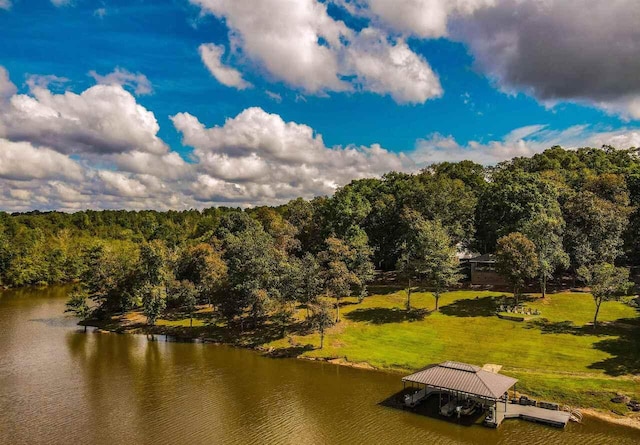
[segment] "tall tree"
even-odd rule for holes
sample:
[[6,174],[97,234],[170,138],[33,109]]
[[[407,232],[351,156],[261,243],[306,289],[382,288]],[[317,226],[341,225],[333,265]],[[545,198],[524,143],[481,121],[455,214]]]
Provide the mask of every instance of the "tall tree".
[[154,285],[146,283],[141,289],[143,313],[147,319],[147,323],[152,326],[155,325],[157,318],[162,314],[166,307],[167,295],[166,288],[162,285]]
[[596,307],[593,322],[594,329],[597,328],[597,320],[601,306],[603,302],[615,300],[624,295],[631,287],[633,283],[629,282],[629,268],[617,267],[609,263],[599,263],[590,268],[584,266],[580,268],[579,274],[584,281],[591,287],[591,291]]
[[422,241],[426,255],[423,272],[424,282],[428,287],[432,288],[435,299],[435,310],[439,311],[439,299],[442,292],[459,282],[462,276],[459,272],[459,261],[456,255],[456,249],[451,239],[446,231],[439,221],[425,221],[425,233],[426,237]]
[[352,287],[352,294],[356,295],[360,302],[367,296],[367,284],[373,279],[374,273],[374,267],[371,261],[372,252],[366,232],[361,228],[357,226],[353,226],[346,232],[345,239],[350,251],[350,255],[346,259],[346,263],[349,270],[355,275],[356,279]]
[[565,237],[565,244],[570,257],[572,267],[575,271],[582,266],[588,266],[601,262],[607,262],[612,263],[622,252],[622,235],[627,225],[630,211],[628,207],[601,198],[589,191],[582,191],[572,195],[564,204],[563,211],[567,225]]
[[371,211],[371,205],[369,199],[373,192],[379,181],[370,179],[357,180],[337,190],[327,203],[328,224],[330,232],[339,237],[344,237],[349,230],[354,226],[360,226]]
[[543,179],[538,175],[524,172],[520,170],[511,170],[507,168],[499,168],[492,176],[491,181],[481,194],[476,212],[476,247],[482,252],[492,252],[495,248],[497,239],[510,233],[521,231],[524,223],[534,215],[558,205],[558,192],[554,184]]
[[323,287],[326,295],[335,299],[336,314],[335,321],[340,322],[340,302],[343,297],[351,295],[351,289],[355,286],[359,286],[360,282],[356,274],[346,265],[354,258],[354,253],[347,243],[340,239],[335,237],[329,237],[326,241],[326,249],[319,254],[319,259],[322,265],[322,275]]
[[189,315],[191,328],[193,325],[193,316],[197,308],[198,298],[198,289],[191,281],[187,280],[177,281],[179,280],[174,280],[168,287],[168,296],[170,296],[173,301],[177,301],[180,309]]
[[325,332],[327,328],[328,328],[334,324],[334,321],[331,315],[329,306],[326,302],[322,301],[318,301],[312,305],[312,311],[311,322],[315,329],[319,332],[320,336],[320,344],[319,348],[323,350]]
[[[71,312],[80,319],[80,322],[85,322],[91,315],[91,310],[87,302],[87,294],[86,289],[80,286],[76,286],[71,293],[70,297],[66,304],[66,308],[65,312]],[[86,333],[87,326],[88,325],[84,324],[84,330]]]
[[227,266],[220,252],[214,248],[211,244],[205,243],[198,243],[200,244],[183,249],[178,259],[176,267],[176,278],[179,280],[188,280],[194,284],[196,288],[199,300],[203,303],[212,304],[224,286],[227,274]]
[[319,295],[322,293],[322,279],[320,266],[316,257],[310,253],[306,253],[301,260],[301,277],[299,301],[305,305],[306,307],[307,318],[310,318],[310,311],[313,304],[317,303]]
[[523,232],[534,244],[536,249],[538,269],[537,274],[540,281],[540,287],[543,299],[546,297],[547,280],[553,278],[552,274],[559,267],[568,267],[569,263],[569,258],[563,248],[563,239],[562,237],[565,223],[559,210],[553,214],[547,210],[537,213],[524,225]]
[[170,283],[174,279],[169,260],[169,254],[163,241],[155,240],[141,246],[140,251],[139,274],[139,283],[137,289],[138,294],[142,297],[143,312],[147,318],[148,324],[154,325],[158,317],[162,314],[166,307],[167,293],[167,289]]
[[298,229],[274,209],[267,207],[261,207],[251,210],[254,218],[262,224],[264,230],[273,237],[276,247],[286,252],[292,252],[300,250],[300,242],[296,237]]
[[228,270],[227,274],[228,286],[227,291],[222,293],[219,306],[224,316],[229,320],[242,315],[248,309],[254,323],[260,321],[266,314],[274,298],[278,298],[280,279],[280,266],[285,254],[279,249],[275,245],[272,237],[264,231],[261,225],[255,223],[246,225],[244,229],[235,233],[228,232],[223,239],[224,256]]
[[138,272],[137,268],[139,255],[139,251],[132,243],[120,242],[92,244],[83,254],[86,267],[81,277],[81,284],[84,288],[88,297],[95,303],[95,314],[98,318],[113,313],[130,309],[133,305]]
[[435,310],[439,310],[439,299],[442,292],[459,281],[463,277],[459,273],[459,262],[456,255],[456,249],[449,235],[440,221],[432,221],[424,219],[416,211],[406,210],[403,216],[408,229],[404,250],[398,265],[401,272],[408,280],[407,297],[407,310],[411,310],[411,285],[412,279],[432,288],[435,299]]
[[496,258],[496,265],[497,271],[507,279],[514,289],[514,295],[517,305],[519,298],[521,289],[523,288],[527,280],[534,277],[539,267],[535,244],[524,235],[518,232],[514,232],[499,239],[497,243]]
[[286,327],[292,321],[295,310],[295,305],[304,298],[304,293],[305,276],[306,272],[303,268],[303,261],[292,255],[290,256],[282,255],[277,266],[278,275],[277,290],[274,294],[273,305],[275,311],[272,311],[271,317],[280,325],[282,338],[286,335]]

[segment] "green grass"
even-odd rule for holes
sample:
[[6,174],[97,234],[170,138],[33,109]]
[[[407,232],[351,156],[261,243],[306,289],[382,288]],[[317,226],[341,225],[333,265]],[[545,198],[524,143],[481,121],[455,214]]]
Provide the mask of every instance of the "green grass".
[[[340,323],[327,331],[323,350],[315,348],[319,343],[319,335],[294,329],[284,338],[270,330],[269,336],[259,330],[242,334],[242,343],[292,355],[321,358],[342,358],[352,362],[365,362],[377,368],[399,371],[411,371],[431,363],[454,360],[480,365],[491,363],[503,365],[502,372],[520,379],[518,388],[535,397],[582,407],[590,407],[625,412],[627,407],[611,403],[609,399],[619,391],[636,399],[640,398],[640,314],[632,307],[622,302],[603,303],[599,317],[600,327],[595,331],[591,325],[594,309],[593,297],[584,293],[564,293],[550,294],[543,300],[536,295],[527,296],[523,304],[540,310],[541,315],[527,321],[519,322],[499,319],[494,313],[504,297],[503,293],[483,291],[459,291],[443,294],[440,300],[440,311],[434,311],[435,301],[431,293],[412,293],[413,312],[404,311],[405,292],[379,288],[380,294],[369,296],[360,303],[355,299],[343,299]],[[204,336],[225,331],[220,325],[208,324],[205,313],[194,321],[194,331]],[[158,320],[158,326],[187,332],[189,320],[175,317],[172,321]],[[300,322],[305,316],[301,308],[296,316]]]
[[[158,320],[156,324],[159,326],[185,327],[190,327],[191,323],[189,318],[184,319],[172,320],[166,320],[162,319]],[[205,322],[200,319],[194,318],[192,324],[193,327],[200,327],[205,326]]]
[[[603,325],[595,331],[590,324],[595,309],[592,296],[582,293],[561,293],[549,295],[545,300],[532,296],[525,303],[528,307],[540,309],[541,315],[529,321],[519,322],[499,319],[494,313],[502,298],[502,293],[471,291],[450,292],[441,296],[439,312],[434,311],[434,297],[429,293],[412,294],[412,304],[418,310],[428,311],[411,318],[404,310],[405,292],[399,291],[391,294],[370,296],[359,304],[347,304],[342,309],[342,322],[328,332],[325,338],[325,348],[306,351],[305,356],[330,358],[339,357],[355,362],[366,362],[376,367],[395,370],[414,370],[434,362],[454,360],[476,364],[494,363],[503,365],[503,372],[521,379],[520,388],[529,394],[578,406],[613,409],[609,400],[617,391],[639,398],[640,393],[640,320],[635,309],[619,301],[603,304],[599,318]],[[318,344],[317,334],[291,337],[290,341],[299,344]],[[626,411],[623,405],[615,405],[616,411]],[[277,347],[283,343],[273,342],[270,346]]]

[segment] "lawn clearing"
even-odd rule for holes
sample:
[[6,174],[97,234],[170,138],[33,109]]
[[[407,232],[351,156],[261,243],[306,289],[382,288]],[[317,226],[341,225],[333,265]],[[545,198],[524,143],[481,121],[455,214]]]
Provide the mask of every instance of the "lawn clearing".
[[[183,314],[175,314],[169,319],[158,319],[156,329],[187,336],[192,332],[195,336],[264,349],[276,354],[326,359],[339,359],[394,371],[412,371],[432,363],[453,360],[479,365],[494,363],[503,365],[502,372],[520,379],[518,388],[532,396],[578,406],[626,412],[626,406],[609,402],[612,396],[619,392],[640,399],[640,315],[637,310],[622,302],[608,302],[602,306],[598,320],[602,323],[595,331],[591,324],[595,307],[591,295],[584,293],[564,293],[548,294],[544,300],[538,295],[530,295],[522,299],[527,308],[540,310],[540,315],[524,321],[503,320],[496,316],[497,308],[512,297],[500,292],[466,290],[444,293],[440,300],[440,311],[434,311],[435,299],[430,292],[416,292],[412,294],[412,312],[405,311],[406,293],[402,290],[379,288],[380,294],[371,295],[360,302],[355,298],[343,298],[341,304],[341,322],[327,330],[324,349],[317,349],[320,339],[317,333],[304,333],[306,329],[292,327],[283,339],[280,329],[268,323],[264,328],[232,333],[219,320],[214,322],[212,308],[202,307],[195,316],[193,328],[189,328],[189,319]],[[304,326],[305,310],[301,307],[295,314],[295,326]]]
[[[527,307],[540,309],[541,315],[528,321],[520,322],[499,319],[495,314],[503,298],[503,293],[480,291],[459,291],[442,294],[439,312],[433,312],[435,301],[430,293],[412,293],[413,314],[404,310],[405,294],[403,290],[383,295],[372,295],[359,304],[356,299],[344,299],[342,310],[342,322],[328,332],[325,338],[325,348],[306,351],[302,355],[311,357],[330,358],[340,357],[352,362],[366,362],[378,368],[397,370],[414,370],[431,363],[454,360],[475,364],[496,363],[503,365],[503,371],[522,380],[521,388],[531,394],[581,406],[610,408],[610,396],[619,391],[640,398],[640,320],[635,309],[621,302],[609,302],[602,306],[599,320],[604,324],[595,331],[591,325],[594,309],[593,297],[585,293],[566,293],[550,294],[543,300],[534,294],[523,301]],[[287,343],[318,345],[318,334],[302,336],[291,335]],[[269,346],[278,347],[283,342],[276,342]],[[617,404],[618,411],[626,409]]]

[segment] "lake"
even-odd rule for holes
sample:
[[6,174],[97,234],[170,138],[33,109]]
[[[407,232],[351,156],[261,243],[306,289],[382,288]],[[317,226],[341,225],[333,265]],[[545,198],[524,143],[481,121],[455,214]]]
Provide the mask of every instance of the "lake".
[[67,287],[42,288],[0,292],[0,444],[181,444],[492,444],[636,444],[640,442],[640,431],[613,425],[591,418],[562,430],[509,419],[497,430],[476,426],[463,426],[383,406],[381,402],[402,388],[400,376],[301,360],[265,358],[256,352],[209,344],[166,342],[163,336],[151,342],[144,336],[108,334],[77,328],[75,319],[63,313]]

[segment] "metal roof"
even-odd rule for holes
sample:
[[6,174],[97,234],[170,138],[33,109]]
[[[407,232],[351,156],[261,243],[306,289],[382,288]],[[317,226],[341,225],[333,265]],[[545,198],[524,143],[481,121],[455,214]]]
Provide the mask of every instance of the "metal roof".
[[473,395],[494,400],[502,397],[504,393],[516,383],[517,379],[500,374],[489,372],[477,366],[453,361],[448,361],[442,363],[429,366],[415,373],[405,377],[401,380],[454,391],[462,392]]
[[495,256],[496,255],[487,253],[473,258],[469,258],[468,262],[477,263],[494,263],[496,260]]

